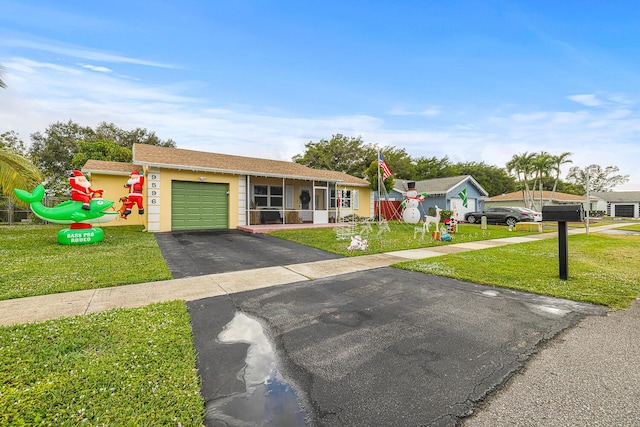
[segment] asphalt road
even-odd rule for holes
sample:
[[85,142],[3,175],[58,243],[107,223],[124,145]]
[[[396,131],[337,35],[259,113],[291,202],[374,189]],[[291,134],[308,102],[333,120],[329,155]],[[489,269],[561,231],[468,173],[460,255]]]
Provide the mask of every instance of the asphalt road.
[[[512,374],[521,370],[529,358],[546,342],[587,315],[604,315],[604,308],[390,268],[381,268],[367,271],[188,302],[198,359],[198,369],[202,379],[202,392],[209,410],[206,422],[208,426],[237,425],[249,408],[240,410],[229,402],[226,414],[219,404],[249,391],[246,377],[258,347],[269,345],[244,342],[223,343],[220,334],[239,311],[262,323],[276,353],[275,365],[282,378],[281,390],[292,388],[304,406],[308,425],[337,426],[409,426],[413,425],[452,426],[471,414],[482,399],[494,393]],[[279,396],[275,386],[267,385],[254,409],[277,408]],[[274,423],[267,413],[263,425],[300,425],[300,419]]]
[[195,231],[155,233],[156,239],[174,279],[275,266],[340,258],[341,256],[277,238],[264,234],[254,234],[236,230],[214,230],[210,231]]

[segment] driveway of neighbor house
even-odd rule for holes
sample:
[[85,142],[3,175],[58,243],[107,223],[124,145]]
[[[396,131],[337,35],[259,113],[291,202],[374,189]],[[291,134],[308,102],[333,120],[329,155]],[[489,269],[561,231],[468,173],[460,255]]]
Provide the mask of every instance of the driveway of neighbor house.
[[[279,350],[277,366],[287,384],[295,385],[300,400],[304,402],[311,425],[341,426],[348,425],[432,425],[453,426],[470,413],[481,399],[501,386],[511,374],[520,370],[540,345],[587,315],[604,315],[606,308],[463,282],[441,277],[384,267],[376,269],[192,301],[188,302],[202,383],[202,393],[207,403],[207,425],[241,420],[255,409],[283,407],[278,400],[280,395],[272,390],[262,393],[256,408],[233,409],[233,397],[245,394],[250,385],[242,382],[242,373],[250,366],[247,341],[234,344],[222,343],[218,336],[238,311],[262,321]],[[221,402],[232,406],[231,413],[221,409]]]

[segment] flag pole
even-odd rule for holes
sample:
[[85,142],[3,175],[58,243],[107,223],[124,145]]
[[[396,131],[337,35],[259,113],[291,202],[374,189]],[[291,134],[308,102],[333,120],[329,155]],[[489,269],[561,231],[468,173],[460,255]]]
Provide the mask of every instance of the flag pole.
[[378,224],[382,223],[381,222],[380,215],[381,217],[381,194],[380,187],[381,189],[380,172],[380,151],[378,148],[377,153],[377,160],[376,158],[377,169],[378,193]]

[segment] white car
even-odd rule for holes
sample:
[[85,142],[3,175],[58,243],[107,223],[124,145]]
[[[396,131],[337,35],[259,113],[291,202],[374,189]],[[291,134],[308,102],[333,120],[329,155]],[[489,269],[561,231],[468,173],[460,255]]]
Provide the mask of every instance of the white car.
[[523,211],[527,212],[533,215],[533,220],[536,222],[541,222],[542,220],[542,213],[540,212],[534,211],[534,210],[522,207],[523,208],[517,208]]

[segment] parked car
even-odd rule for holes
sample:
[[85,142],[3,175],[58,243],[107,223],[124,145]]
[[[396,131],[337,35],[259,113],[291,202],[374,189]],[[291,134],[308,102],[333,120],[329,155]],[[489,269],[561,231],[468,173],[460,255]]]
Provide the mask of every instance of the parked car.
[[530,213],[534,215],[534,221],[537,222],[541,222],[542,220],[542,213],[534,210],[522,207],[523,208],[519,208],[519,209]]
[[487,223],[503,223],[513,227],[517,222],[526,221],[534,221],[534,215],[531,213],[520,209],[524,208],[508,207],[493,207],[479,212],[471,212],[466,214],[465,217],[466,222],[474,224],[472,223],[480,222],[483,215],[487,218]]

